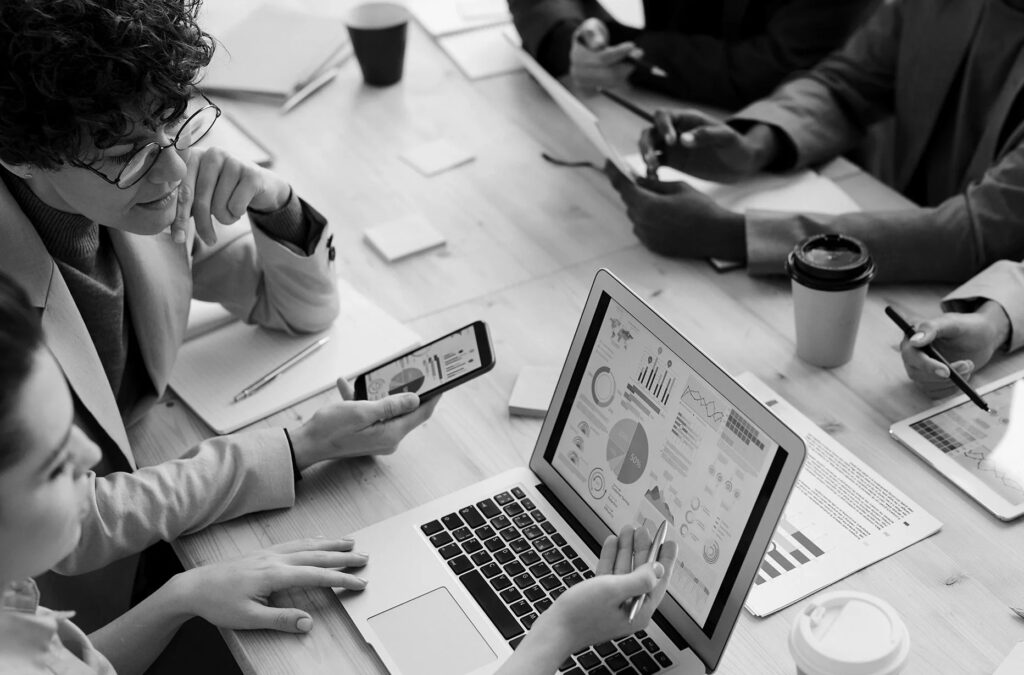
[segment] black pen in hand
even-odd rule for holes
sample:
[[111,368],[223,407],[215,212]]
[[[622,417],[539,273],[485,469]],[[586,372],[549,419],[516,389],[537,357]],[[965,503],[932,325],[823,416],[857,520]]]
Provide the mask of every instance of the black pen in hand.
[[[662,68],[641,57],[637,57],[630,55],[626,55],[623,60],[628,63],[647,72],[652,76],[664,79],[668,77],[667,72]],[[584,33],[580,33],[577,38],[577,43],[587,48],[595,51],[602,48],[607,47],[607,45],[598,46],[594,47],[587,43]]]
[[[950,379],[969,399],[986,412],[992,413],[991,408],[981,397],[951,365],[946,358],[935,349],[933,345],[929,344],[918,348],[928,356],[944,365],[948,370]],[[901,329],[908,340],[916,334],[915,328],[891,306],[886,306],[885,312]]]

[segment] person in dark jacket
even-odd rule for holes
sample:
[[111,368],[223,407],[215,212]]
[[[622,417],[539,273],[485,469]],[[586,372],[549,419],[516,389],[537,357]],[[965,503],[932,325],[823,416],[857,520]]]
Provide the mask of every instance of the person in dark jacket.
[[[576,83],[585,87],[612,87],[628,81],[692,102],[736,109],[766,95],[791,74],[811,67],[844,42],[874,0],[643,0],[646,28],[639,30],[620,25],[594,0],[508,0],[511,12],[525,49],[555,76],[571,75]],[[654,74],[650,68],[634,65],[638,57],[658,68],[664,75]]]

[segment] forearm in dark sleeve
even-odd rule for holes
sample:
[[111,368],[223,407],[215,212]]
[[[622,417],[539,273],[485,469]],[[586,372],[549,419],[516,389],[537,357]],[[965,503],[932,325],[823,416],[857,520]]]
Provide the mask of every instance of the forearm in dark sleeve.
[[298,198],[293,189],[287,202],[277,211],[263,212],[250,209],[249,213],[253,225],[260,228],[263,232],[280,242],[289,244],[306,255],[310,255],[316,247],[326,223],[326,219]]

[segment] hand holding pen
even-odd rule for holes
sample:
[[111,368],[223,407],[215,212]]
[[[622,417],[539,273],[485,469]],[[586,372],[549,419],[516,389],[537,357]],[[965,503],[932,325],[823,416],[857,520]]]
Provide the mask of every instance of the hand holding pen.
[[642,70],[657,78],[664,78],[668,75],[663,69],[644,59],[642,50],[631,42],[625,42],[610,46],[608,29],[601,20],[594,18],[585,20],[573,34],[569,57],[571,78],[580,86],[588,88],[611,87],[623,84],[636,69]]
[[[885,312],[900,328],[904,332],[905,340],[900,349],[907,349],[918,350],[928,357],[935,366],[935,376],[948,375],[949,381],[965,394],[976,405],[987,412],[992,412],[989,406],[967,382],[964,375],[970,376],[971,363],[960,361],[956,362],[963,374],[940,353],[930,341],[925,342],[925,335],[912,325],[891,306],[886,306]],[[919,381],[918,374],[908,365],[907,369],[912,378]],[[912,357],[904,352],[904,363],[913,363]]]

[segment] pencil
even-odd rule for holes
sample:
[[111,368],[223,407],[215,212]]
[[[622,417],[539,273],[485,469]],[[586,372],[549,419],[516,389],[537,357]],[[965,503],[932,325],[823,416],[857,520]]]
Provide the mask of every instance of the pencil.
[[[932,344],[918,348],[932,358],[946,366],[951,380],[973,402],[984,411],[991,413],[991,409],[981,397],[950,364],[947,359],[936,350]],[[888,305],[884,311],[901,329],[909,340],[916,332],[913,326],[892,307]]]
[[623,97],[609,90],[602,88],[598,88],[600,93],[644,120],[650,123],[654,123],[654,115],[639,107]]
[[308,345],[297,353],[240,391],[232,401],[236,403],[247,398],[268,384],[279,376],[307,358],[330,341],[330,335],[323,337]]

